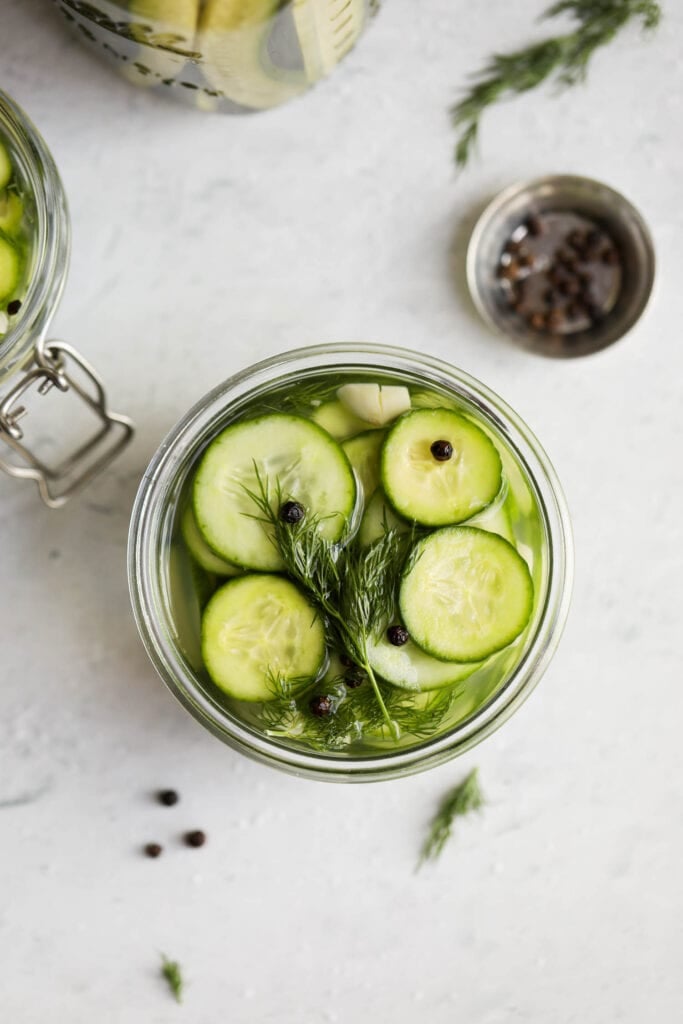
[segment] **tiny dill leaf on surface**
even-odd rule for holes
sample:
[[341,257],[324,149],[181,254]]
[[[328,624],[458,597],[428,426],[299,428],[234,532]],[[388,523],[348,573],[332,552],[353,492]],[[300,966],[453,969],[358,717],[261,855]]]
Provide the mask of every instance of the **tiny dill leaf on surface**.
[[451,109],[452,123],[459,133],[455,151],[455,163],[461,170],[467,163],[477,139],[481,117],[486,109],[504,98],[522,94],[553,78],[561,85],[571,86],[585,79],[589,64],[596,51],[610,43],[631,20],[639,20],[646,31],[652,30],[659,24],[662,12],[660,4],[654,0],[558,0],[541,15],[542,21],[567,14],[576,23],[573,31],[545,39],[508,54],[494,54],[480,72],[474,75],[469,90]]
[[417,868],[421,867],[425,862],[437,860],[451,835],[456,818],[480,809],[485,802],[478,780],[478,770],[475,768],[442,799],[431,825],[429,833],[423,845]]
[[173,996],[178,1003],[182,1002],[183,988],[184,983],[179,962],[170,960],[165,954],[161,954],[161,973],[163,977],[167,982]]

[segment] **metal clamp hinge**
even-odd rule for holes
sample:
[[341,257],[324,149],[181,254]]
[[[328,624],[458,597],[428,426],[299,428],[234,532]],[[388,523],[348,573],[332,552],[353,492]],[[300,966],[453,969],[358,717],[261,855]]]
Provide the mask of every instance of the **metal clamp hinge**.
[[[69,344],[53,340],[36,352],[36,365],[30,368],[0,403],[0,437],[20,458],[19,463],[0,458],[0,468],[11,476],[36,481],[43,501],[51,508],[59,508],[85,486],[115,458],[133,437],[133,423],[126,417],[109,411],[103,385],[92,367]],[[39,396],[45,396],[55,387],[63,393],[71,391],[93,412],[102,425],[98,431],[55,467],[49,467],[23,443],[24,433],[19,421],[29,413],[25,405],[19,401],[35,387]],[[77,368],[86,386],[68,371],[70,361]]]

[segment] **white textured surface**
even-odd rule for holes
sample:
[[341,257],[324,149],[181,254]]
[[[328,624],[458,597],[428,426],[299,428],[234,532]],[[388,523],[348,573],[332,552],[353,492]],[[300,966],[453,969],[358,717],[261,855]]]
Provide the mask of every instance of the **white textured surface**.
[[[203,117],[123,84],[78,45],[44,0],[2,0],[0,83],[31,113],[53,150],[70,196],[74,233],[73,269],[54,332],[77,343],[105,375],[115,404],[137,419],[138,438],[110,475],[64,513],[44,512],[30,486],[0,481],[2,677],[0,800],[36,794],[29,805],[0,808],[0,1019],[15,1024],[159,1024],[383,1022],[586,1024],[682,1020],[681,747],[682,476],[683,170],[683,11],[671,0],[663,30],[646,46],[631,33],[597,61],[588,86],[553,100],[538,94],[490,114],[484,126],[481,162],[456,183],[446,107],[464,76],[488,51],[522,43],[541,2],[431,0],[430,5],[391,0],[345,67],[307,98],[273,113],[245,119]],[[145,658],[128,610],[124,557],[128,516],[137,480],[163,433],[210,385],[256,358],[309,342],[353,338],[409,345],[450,359],[499,390],[535,429],[555,461],[572,508],[577,548],[576,596],[563,644],[539,690],[505,728],[462,761],[408,780],[365,787],[337,787],[294,780],[240,758],[203,732],[169,696]],[[554,171],[593,174],[625,192],[641,208],[655,235],[660,270],[654,302],[631,337],[601,355],[571,363],[543,361],[490,336],[471,311],[460,280],[466,231],[481,201],[515,178]],[[444,789],[476,763],[490,802],[483,816],[467,821],[435,869],[412,873],[427,818]],[[159,949],[182,961],[188,981],[185,1008],[175,1007],[157,977]],[[176,838],[186,827],[204,827],[211,839],[202,851],[185,850]],[[149,795],[159,785],[175,785],[184,799],[174,809],[159,808]],[[137,850],[149,838],[167,845],[163,859],[148,862]]]

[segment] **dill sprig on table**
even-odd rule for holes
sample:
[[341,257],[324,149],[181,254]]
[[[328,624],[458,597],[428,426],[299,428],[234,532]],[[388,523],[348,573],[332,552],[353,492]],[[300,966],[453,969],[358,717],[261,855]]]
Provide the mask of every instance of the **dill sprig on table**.
[[418,867],[429,860],[437,860],[452,833],[453,826],[456,818],[480,809],[485,803],[478,779],[478,769],[473,769],[464,779],[443,798],[422,849]]
[[167,982],[172,993],[175,999],[179,1004],[182,1000],[183,982],[180,965],[175,961],[171,960],[162,954],[161,974]]
[[[321,533],[322,517],[308,514],[297,524],[286,523],[279,517],[279,509],[290,496],[284,494],[278,480],[272,496],[268,481],[254,463],[257,490],[244,489],[261,513],[253,516],[270,529],[271,539],[283,560],[286,571],[301,587],[324,618],[332,640],[367,676],[383,720],[395,739],[399,737],[401,728],[398,719],[388,711],[386,696],[368,660],[367,644],[371,637],[387,626],[395,610],[396,592],[414,538],[413,533],[401,534],[388,528],[379,540],[364,548],[355,541],[345,545],[343,541],[331,544]],[[290,692],[282,695],[286,702],[292,699]],[[333,718],[339,716],[340,708],[336,706]],[[333,728],[339,731],[342,727],[341,720]]]
[[455,152],[456,166],[465,167],[478,134],[480,118],[487,108],[504,98],[529,91],[552,77],[561,85],[572,85],[584,79],[591,59],[596,51],[611,42],[623,27],[633,19],[639,19],[646,30],[655,28],[661,19],[661,6],[656,0],[558,0],[541,16],[546,19],[566,14],[576,21],[576,28],[571,32],[542,40],[522,50],[506,54],[497,54],[490,58],[488,65],[475,76],[473,86],[451,110],[453,124],[460,132]]

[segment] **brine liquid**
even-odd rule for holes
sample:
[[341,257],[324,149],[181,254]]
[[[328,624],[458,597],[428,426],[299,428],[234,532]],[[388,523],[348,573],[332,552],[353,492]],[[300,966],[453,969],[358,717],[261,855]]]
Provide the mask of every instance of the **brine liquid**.
[[[19,278],[9,292],[0,294],[0,347],[4,337],[20,318],[32,275],[33,240],[36,220],[32,194],[27,185],[27,177],[18,154],[14,150],[10,140],[0,128],[0,144],[8,154],[12,165],[12,176],[8,184],[0,190],[0,237],[3,241],[3,246],[9,246],[16,255],[19,268]],[[0,369],[3,360],[0,355]]]
[[141,86],[171,89],[175,96],[206,110],[219,109],[235,112],[270,108],[293,98],[332,70],[356,43],[377,0],[181,0],[53,0],[78,33],[129,80]]
[[[449,391],[425,386],[396,374],[341,371],[332,373],[319,372],[245,399],[215,426],[214,437],[231,423],[270,412],[283,412],[310,417],[319,405],[332,399],[341,384],[362,381],[404,385],[410,389],[412,407],[448,407],[469,418],[491,438],[500,453],[503,465],[503,487],[492,507],[501,504],[506,511],[515,546],[529,566],[534,584],[534,609],[527,627],[516,641],[487,660],[480,669],[445,693],[441,690],[422,695],[400,690],[403,711],[433,708],[435,700],[450,697],[447,713],[434,732],[437,736],[473,715],[504,686],[535,633],[544,600],[548,570],[545,526],[534,488],[520,460],[492,423],[483,418],[473,404]],[[202,571],[193,560],[181,536],[180,521],[190,497],[195,464],[188,473],[174,509],[167,580],[169,605],[176,630],[176,639],[193,674],[199,679],[207,697],[242,723],[260,732],[268,732],[270,724],[263,705],[238,702],[228,697],[213,684],[202,665],[200,630],[202,609],[215,589],[224,582]],[[405,732],[397,739],[374,720],[367,728],[363,716],[368,707],[367,682],[356,690],[349,690],[345,699],[358,701],[359,719],[349,736],[334,739],[329,747],[318,738],[310,742],[295,715],[286,730],[276,730],[277,741],[289,746],[321,748],[341,757],[413,745],[426,737]],[[336,688],[340,670],[338,652],[331,652],[331,663],[326,675],[313,692],[325,692],[326,681]],[[360,523],[362,507],[358,507],[353,519]],[[304,711],[311,692],[299,702]],[[396,689],[383,683],[384,690],[390,694]],[[365,501],[359,488],[359,506]]]

